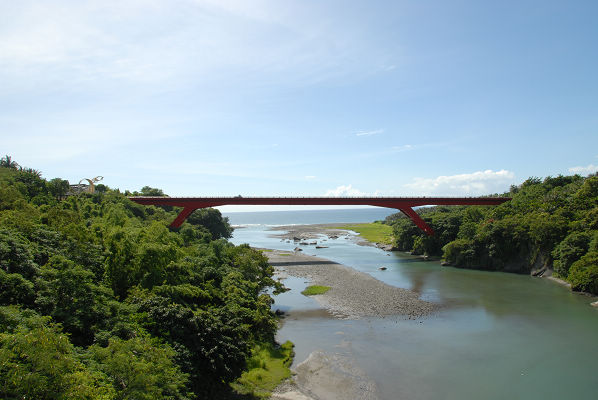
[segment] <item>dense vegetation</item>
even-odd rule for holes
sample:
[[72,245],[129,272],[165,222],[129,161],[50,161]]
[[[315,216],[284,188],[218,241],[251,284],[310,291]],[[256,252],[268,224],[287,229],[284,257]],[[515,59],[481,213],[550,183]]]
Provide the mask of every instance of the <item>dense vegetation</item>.
[[511,196],[512,200],[496,207],[471,206],[425,208],[418,210],[423,218],[436,232],[434,236],[426,236],[408,219],[395,214],[387,219],[386,223],[392,225],[396,248],[422,255],[441,256],[448,262],[457,267],[540,274],[553,268],[556,275],[570,282],[574,290],[585,291],[598,294],[598,176],[583,177],[576,175],[552,177],[543,179],[531,178],[518,186],[513,186],[505,196]]
[[[231,235],[231,228],[217,210],[205,210],[195,213],[180,229],[170,230],[167,226],[176,215],[176,209],[138,206],[116,190],[98,184],[95,194],[67,195],[69,183],[61,179],[44,180],[38,171],[19,167],[9,156],[1,159],[0,176],[0,399],[211,399],[232,396],[230,383],[236,381],[263,349],[281,352],[282,361],[289,360],[289,344],[282,350],[273,344],[277,322],[270,308],[273,299],[263,291],[270,286],[281,291],[281,285],[272,279],[273,270],[263,255],[247,246],[234,246],[225,239]],[[158,189],[145,187],[140,194],[161,193]]]

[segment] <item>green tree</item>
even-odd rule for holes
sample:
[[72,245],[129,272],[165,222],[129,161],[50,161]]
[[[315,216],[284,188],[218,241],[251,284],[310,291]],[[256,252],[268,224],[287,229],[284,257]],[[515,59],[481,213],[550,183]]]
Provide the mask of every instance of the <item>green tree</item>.
[[552,254],[554,261],[554,269],[557,274],[565,278],[568,276],[571,265],[578,260],[588,251],[590,243],[594,235],[590,232],[572,232],[553,249]]
[[138,306],[143,325],[151,334],[162,338],[176,350],[184,372],[190,374],[191,389],[197,394],[202,394],[206,395],[222,388],[223,384],[230,382],[239,377],[245,367],[246,359],[251,355],[248,341],[249,327],[235,322],[236,316],[219,310],[215,308],[209,311],[194,311],[190,308],[178,304],[174,304],[167,298],[149,294],[145,292],[138,292],[128,299]]
[[15,273],[9,274],[0,268],[0,305],[20,305],[28,307],[32,307],[36,296],[34,284],[26,279],[21,274]]
[[51,316],[56,321],[61,323],[65,331],[71,334],[71,339],[75,345],[88,345],[92,343],[94,338],[94,332],[105,327],[110,317],[109,301],[111,300],[112,294],[108,288],[94,284],[94,274],[80,266],[60,256],[53,256],[48,264],[42,267],[40,277],[36,282],[38,297],[36,301],[37,308],[42,314]]
[[443,248],[443,256],[446,261],[456,266],[460,266],[470,268],[475,267],[478,260],[472,241],[465,239],[458,239],[447,244]]
[[27,239],[17,232],[10,230],[4,230],[0,229],[0,268],[9,273],[16,273],[20,274],[26,279],[31,280],[38,272],[38,267],[34,261],[31,245]]
[[181,372],[175,361],[176,354],[169,346],[161,345],[144,336],[125,340],[114,338],[110,339],[107,348],[96,345],[90,347],[89,352],[95,367],[108,377],[116,391],[115,400],[132,400],[187,399],[186,383],[188,379],[187,375]]
[[18,169],[19,165],[17,162],[13,161],[11,157],[7,155],[4,156],[6,157],[1,158],[0,161],[0,167],[8,168],[13,169]]
[[54,178],[48,182],[48,189],[50,193],[57,199],[64,197],[69,190],[70,186],[69,181],[58,178]]
[[138,272],[137,267],[134,261],[136,254],[136,244],[131,234],[128,230],[121,228],[117,228],[108,233],[104,242],[105,249],[107,254],[105,260],[105,273],[104,278],[113,291],[121,300],[125,298],[129,289],[133,286]]
[[187,218],[187,222],[193,225],[201,225],[208,229],[212,236],[212,240],[216,240],[222,238],[228,238],[232,237],[233,228],[230,226],[228,217],[223,217],[219,210],[212,208],[205,208],[196,210]]
[[573,263],[570,269],[568,279],[572,285],[572,289],[578,291],[583,291],[595,294],[598,294],[598,251],[590,251],[579,260]]
[[14,186],[1,185],[0,188],[0,211],[5,210],[12,210],[24,208],[28,206],[24,195]]
[[38,316],[30,312],[21,314],[17,308],[9,307],[0,307],[0,325],[4,333],[0,333],[0,398],[11,399],[47,399],[51,400],[84,399],[110,400],[114,398],[114,391],[103,375],[87,368],[78,358],[74,348],[67,336],[61,332],[58,326],[49,323],[49,319]]
[[141,192],[140,192],[142,196],[165,196],[164,192],[161,189],[149,187],[150,186],[144,186],[141,190]]
[[15,182],[23,184],[16,187],[22,189],[23,194],[27,196],[30,200],[38,196],[43,195],[48,193],[46,181],[38,175],[37,171],[19,170],[15,175]]

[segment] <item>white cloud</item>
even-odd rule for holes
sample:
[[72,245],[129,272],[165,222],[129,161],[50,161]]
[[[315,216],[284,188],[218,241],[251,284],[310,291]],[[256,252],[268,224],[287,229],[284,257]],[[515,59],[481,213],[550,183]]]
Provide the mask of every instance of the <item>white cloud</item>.
[[325,196],[330,197],[334,197],[357,196],[366,196],[367,194],[355,188],[353,188],[351,184],[347,185],[341,185],[334,189],[331,189],[326,192]]
[[378,134],[384,132],[384,130],[382,129],[377,129],[379,130],[362,131],[356,132],[355,135],[358,136],[370,136]]
[[305,179],[308,180],[312,180],[316,178],[317,177],[312,175],[309,175],[305,176]]
[[405,144],[407,145],[392,146],[391,150],[392,149],[395,152],[402,152],[412,150],[414,149],[414,146],[409,144]]
[[485,195],[507,191],[514,178],[514,173],[506,170],[495,171],[487,170],[465,174],[461,174],[449,176],[439,176],[435,178],[414,178],[414,182],[404,185],[415,195],[443,195],[462,196]]
[[569,168],[568,170],[570,173],[584,175],[588,175],[592,173],[598,172],[598,166],[596,165],[590,164],[586,166],[578,166]]
[[[38,2],[24,0],[0,6],[0,80],[22,85],[28,82],[35,88],[41,84],[69,82],[73,85],[88,85],[97,81],[104,87],[108,79],[142,84],[186,81],[190,79],[202,83],[256,80],[276,84],[282,81],[299,84],[357,76],[388,60],[382,51],[371,45],[371,39],[317,12],[318,6],[307,7],[289,2],[282,3],[272,0],[258,0],[250,2],[239,0],[196,0],[180,2],[176,8],[167,0],[133,0],[125,2],[114,0],[75,2],[66,1]],[[350,62],[359,57],[371,61],[359,63]]]

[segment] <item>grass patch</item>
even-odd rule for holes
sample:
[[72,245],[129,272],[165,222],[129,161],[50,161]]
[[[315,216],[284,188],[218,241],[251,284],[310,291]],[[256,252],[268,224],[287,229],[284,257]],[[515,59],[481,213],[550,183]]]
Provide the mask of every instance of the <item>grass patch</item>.
[[317,295],[323,294],[330,290],[330,287],[326,286],[316,285],[312,285],[314,286],[309,286],[303,291],[300,293],[306,296]]
[[368,223],[349,225],[338,227],[338,229],[351,230],[356,232],[365,239],[370,242],[377,243],[388,244],[392,244],[393,240],[393,234],[392,227],[388,225],[383,224],[379,222],[372,223]]
[[292,254],[286,253],[280,253],[279,256],[292,256]]
[[263,249],[260,251],[265,252],[273,252],[273,250],[271,249]]
[[294,356],[293,343],[288,341],[276,348],[273,344],[260,344],[255,346],[252,350],[252,355],[247,363],[248,371],[244,372],[240,378],[235,382],[231,384],[232,388],[239,394],[252,396],[259,399],[269,398],[273,389],[283,381],[291,376],[290,368]]

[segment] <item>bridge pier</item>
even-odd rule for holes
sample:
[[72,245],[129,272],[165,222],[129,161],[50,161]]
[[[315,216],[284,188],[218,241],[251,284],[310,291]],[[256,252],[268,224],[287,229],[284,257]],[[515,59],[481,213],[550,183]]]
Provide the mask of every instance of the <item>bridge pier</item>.
[[176,228],[180,227],[190,214],[194,212],[197,208],[191,207],[185,207],[178,215],[176,218],[170,225],[171,228]]
[[402,213],[408,217],[421,229],[429,236],[433,236],[434,232],[432,228],[411,208],[399,208],[399,209]]

